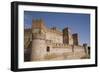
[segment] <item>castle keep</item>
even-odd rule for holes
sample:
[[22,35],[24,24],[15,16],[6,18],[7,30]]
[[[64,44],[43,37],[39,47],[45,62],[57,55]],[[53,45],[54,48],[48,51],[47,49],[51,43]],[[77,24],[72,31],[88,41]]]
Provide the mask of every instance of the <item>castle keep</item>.
[[59,60],[74,59],[84,59],[89,57],[88,49],[87,44],[81,45],[79,43],[79,37],[77,33],[72,33],[70,28],[67,27],[62,30],[60,30],[55,27],[50,28],[46,27],[46,25],[42,19],[37,19],[39,20],[33,20],[32,23],[32,27],[28,29],[24,29],[24,61],[35,61],[50,60]]

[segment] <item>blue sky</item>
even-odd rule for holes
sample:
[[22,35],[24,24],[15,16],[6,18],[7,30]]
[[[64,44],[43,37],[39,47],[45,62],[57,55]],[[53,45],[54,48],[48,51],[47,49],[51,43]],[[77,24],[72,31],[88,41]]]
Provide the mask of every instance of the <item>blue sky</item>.
[[36,12],[32,11],[24,11],[24,27],[28,27],[27,28],[31,27],[32,23],[32,19],[41,19],[41,17],[44,21],[46,26],[50,28],[54,26],[62,30],[63,29],[66,27],[70,27],[70,28],[73,34],[74,33],[78,33],[79,35],[79,40],[80,44],[87,43],[88,43],[89,46],[90,44],[90,14],[84,14],[80,13],[82,14],[76,13],[63,13],[49,12],[38,12],[34,11]]

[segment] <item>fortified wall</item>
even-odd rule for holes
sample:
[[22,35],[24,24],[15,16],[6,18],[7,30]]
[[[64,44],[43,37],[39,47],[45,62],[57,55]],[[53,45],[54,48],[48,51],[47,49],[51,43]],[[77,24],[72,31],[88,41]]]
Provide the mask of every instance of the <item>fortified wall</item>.
[[39,20],[33,20],[32,23],[32,28],[30,29],[25,29],[24,32],[25,30],[24,37],[24,50],[25,48],[24,59],[26,61],[36,61],[51,60],[59,60],[74,59],[82,59],[89,58],[89,56],[87,44],[81,45],[79,45],[79,37],[77,33],[72,33],[69,27],[64,28],[63,30],[59,30],[58,28],[54,27],[50,28],[46,27],[46,25],[42,19],[37,19]]

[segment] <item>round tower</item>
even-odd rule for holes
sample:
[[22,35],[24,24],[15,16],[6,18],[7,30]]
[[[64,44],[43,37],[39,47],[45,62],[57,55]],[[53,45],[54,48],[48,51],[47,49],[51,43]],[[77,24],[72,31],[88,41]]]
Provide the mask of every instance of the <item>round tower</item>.
[[31,57],[31,61],[37,61],[44,60],[44,55],[46,51],[45,47],[46,49],[46,41],[45,40],[46,36],[44,28],[45,30],[44,25],[44,24],[42,20],[35,20],[32,25],[32,46]]

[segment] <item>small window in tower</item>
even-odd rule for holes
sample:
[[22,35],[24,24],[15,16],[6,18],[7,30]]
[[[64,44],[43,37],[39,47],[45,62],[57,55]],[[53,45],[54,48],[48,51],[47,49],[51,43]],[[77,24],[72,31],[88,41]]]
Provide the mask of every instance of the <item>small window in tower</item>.
[[50,52],[50,47],[48,45],[46,51],[49,52]]

